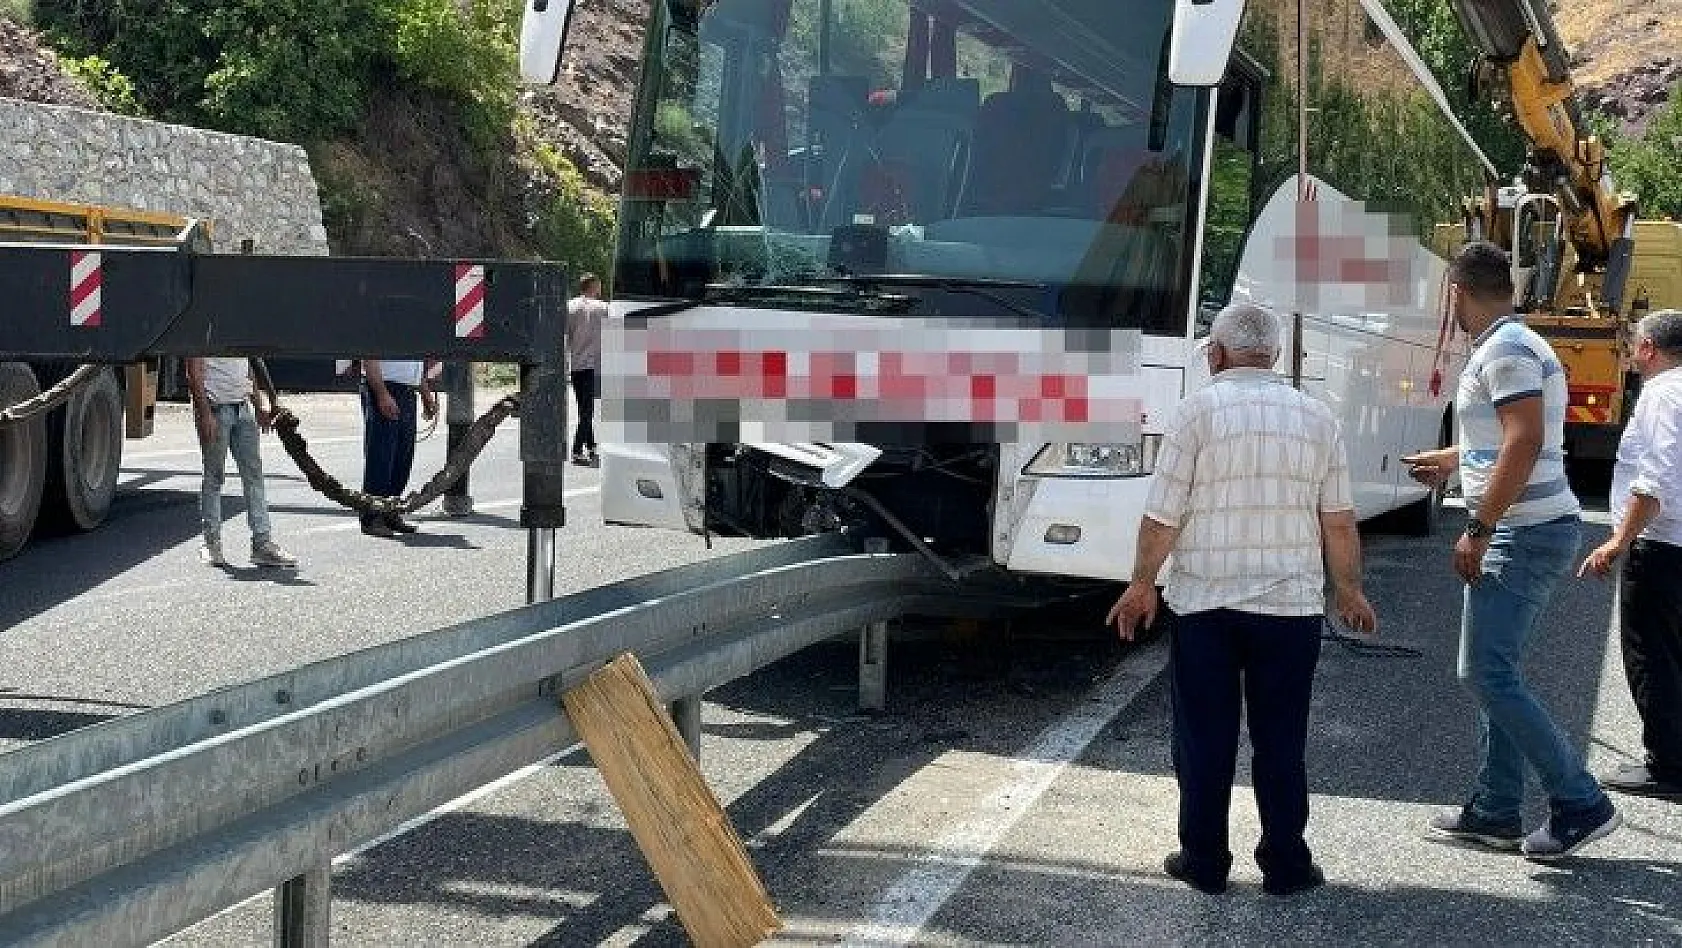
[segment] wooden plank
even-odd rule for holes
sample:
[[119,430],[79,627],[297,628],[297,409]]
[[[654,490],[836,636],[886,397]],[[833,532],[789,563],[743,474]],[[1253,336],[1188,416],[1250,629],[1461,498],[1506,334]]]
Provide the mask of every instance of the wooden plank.
[[632,833],[692,941],[703,948],[730,948],[757,944],[781,929],[781,922],[744,847],[660,701],[640,662],[627,652],[561,696],[563,705],[626,819]]

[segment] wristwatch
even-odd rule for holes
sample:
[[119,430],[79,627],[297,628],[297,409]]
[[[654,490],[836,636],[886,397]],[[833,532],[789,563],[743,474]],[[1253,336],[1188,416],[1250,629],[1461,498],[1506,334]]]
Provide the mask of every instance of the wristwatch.
[[1472,538],[1482,538],[1490,535],[1490,527],[1486,524],[1474,516],[1469,518],[1464,530],[1465,535]]

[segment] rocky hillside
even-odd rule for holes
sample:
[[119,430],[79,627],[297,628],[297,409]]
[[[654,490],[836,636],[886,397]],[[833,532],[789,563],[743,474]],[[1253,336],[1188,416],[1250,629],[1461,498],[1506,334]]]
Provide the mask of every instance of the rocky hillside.
[[1625,131],[1639,134],[1682,77],[1682,0],[1553,0],[1551,7],[1563,41],[1572,52],[1576,66],[1574,78],[1584,89],[1584,102],[1623,121]]
[[55,55],[42,47],[34,32],[0,16],[0,96],[38,102],[96,108],[95,100],[83,86],[63,72]]
[[[521,92],[519,129],[509,142],[507,161],[486,162],[462,141],[459,127],[437,99],[394,83],[376,91],[367,119],[354,135],[312,147],[318,174],[327,184],[329,227],[336,252],[372,254],[474,254],[527,255],[539,252],[530,225],[542,202],[557,199],[552,168],[542,168],[537,151],[542,145],[565,157],[583,178],[583,193],[564,196],[605,208],[618,188],[626,152],[626,124],[637,74],[649,0],[578,0],[563,80],[557,87]],[[1587,103],[1622,121],[1625,131],[1639,134],[1682,77],[1682,0],[1553,0],[1554,17],[1578,64],[1577,75]],[[93,99],[76,81],[67,77],[30,31],[6,21],[0,5],[0,95],[92,107]]]
[[555,142],[592,185],[616,194],[626,154],[626,127],[639,70],[644,28],[650,0],[583,0],[578,6],[571,28],[562,81],[557,86],[527,92],[524,103],[537,120],[541,136]]

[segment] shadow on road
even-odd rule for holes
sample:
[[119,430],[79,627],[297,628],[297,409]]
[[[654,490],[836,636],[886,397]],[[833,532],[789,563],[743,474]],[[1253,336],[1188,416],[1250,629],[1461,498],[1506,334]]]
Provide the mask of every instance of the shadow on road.
[[37,741],[48,739],[82,728],[113,719],[122,715],[21,708],[9,708],[0,703],[0,740]]
[[[706,735],[772,741],[806,732],[817,735],[794,758],[732,800],[726,809],[737,832],[748,841],[776,826],[776,833],[749,844],[766,879],[804,877],[815,851],[897,785],[955,747],[1009,755],[1114,667],[1122,652],[1118,643],[1103,637],[1082,642],[1051,642],[1006,657],[964,641],[922,641],[895,645],[890,654],[890,706],[886,715],[858,714],[856,707],[856,645],[844,642],[819,645],[709,694],[708,701],[762,720],[705,723]],[[335,894],[364,902],[457,904],[495,917],[513,913],[553,918],[556,926],[533,944],[561,946],[600,943],[662,903],[664,897],[594,773],[588,755],[580,751],[556,763],[557,778],[592,786],[587,823],[540,822],[460,811],[444,815],[424,830],[383,845],[360,864],[335,875]],[[586,906],[528,896],[542,888],[593,893]],[[681,927],[669,920],[655,927],[652,944],[683,944]]]
[[[121,491],[114,500],[108,521],[122,520],[120,541],[113,541],[107,527],[84,533],[37,535],[19,556],[0,564],[0,634],[18,623],[75,598],[98,585],[200,535],[197,490],[149,489],[142,491]],[[225,503],[224,512],[243,511],[243,502],[229,507]]]
[[[1010,757],[1114,668],[1122,648],[1102,630],[1082,641],[1094,617],[1078,613],[1051,620],[1076,641],[1016,636],[1010,647],[950,637],[895,645],[889,650],[889,711],[875,716],[856,712],[856,646],[846,641],[815,647],[711,693],[708,700],[743,716],[705,724],[708,737],[778,742],[810,733],[812,739],[769,776],[738,792],[726,810],[774,892],[796,890],[803,917],[824,919],[823,878],[897,878],[917,853],[853,853],[835,844],[838,834],[889,793],[949,751]],[[1655,930],[1681,931],[1682,876],[1675,863],[1598,857],[1533,871],[1566,897],[1542,902],[1456,890],[1452,873],[1441,889],[1415,880],[1377,889],[1334,884],[1308,897],[1281,903],[1244,886],[1225,899],[1203,900],[1155,875],[1131,877],[1102,866],[1023,862],[1003,855],[987,861],[925,934],[931,939],[989,943],[1093,944],[1094,932],[1114,932],[1114,942],[1230,943],[1237,930],[1298,943],[1415,945],[1441,936],[1462,944],[1571,944],[1591,935],[1605,944],[1651,939]],[[1328,645],[1322,655],[1312,719],[1310,787],[1316,795],[1408,803],[1459,803],[1467,789],[1474,765],[1473,708],[1455,678],[1461,584],[1448,567],[1456,517],[1430,538],[1366,537],[1369,589],[1382,604],[1382,642],[1416,646],[1419,657],[1362,653]],[[545,822],[489,813],[453,812],[421,832],[386,844],[334,884],[345,898],[372,903],[454,904],[495,918],[515,914],[553,921],[537,945],[596,944],[631,927],[638,945],[682,944],[682,927],[660,910],[662,894],[581,752],[564,759],[545,780],[572,801],[589,800],[582,823]],[[1585,746],[1601,687],[1608,645],[1609,588],[1571,578],[1558,591],[1530,663],[1534,685],[1579,747]],[[1080,767],[1170,777],[1166,691],[1159,682],[1087,749]],[[856,920],[861,905],[834,905],[837,924]],[[1583,549],[1601,541],[1605,528],[1588,527]],[[732,782],[712,757],[715,787]],[[1248,749],[1241,749],[1239,783],[1247,784]]]

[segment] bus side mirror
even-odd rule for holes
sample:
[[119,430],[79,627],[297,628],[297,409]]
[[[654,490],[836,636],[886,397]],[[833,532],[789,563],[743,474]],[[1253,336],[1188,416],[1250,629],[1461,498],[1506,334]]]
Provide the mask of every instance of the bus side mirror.
[[1244,0],[1175,0],[1174,16],[1170,38],[1169,79],[1175,85],[1193,87],[1211,87],[1219,85],[1226,72],[1244,7]]
[[523,82],[538,85],[550,85],[557,82],[573,6],[572,0],[527,0],[522,20],[520,42],[520,71]]

